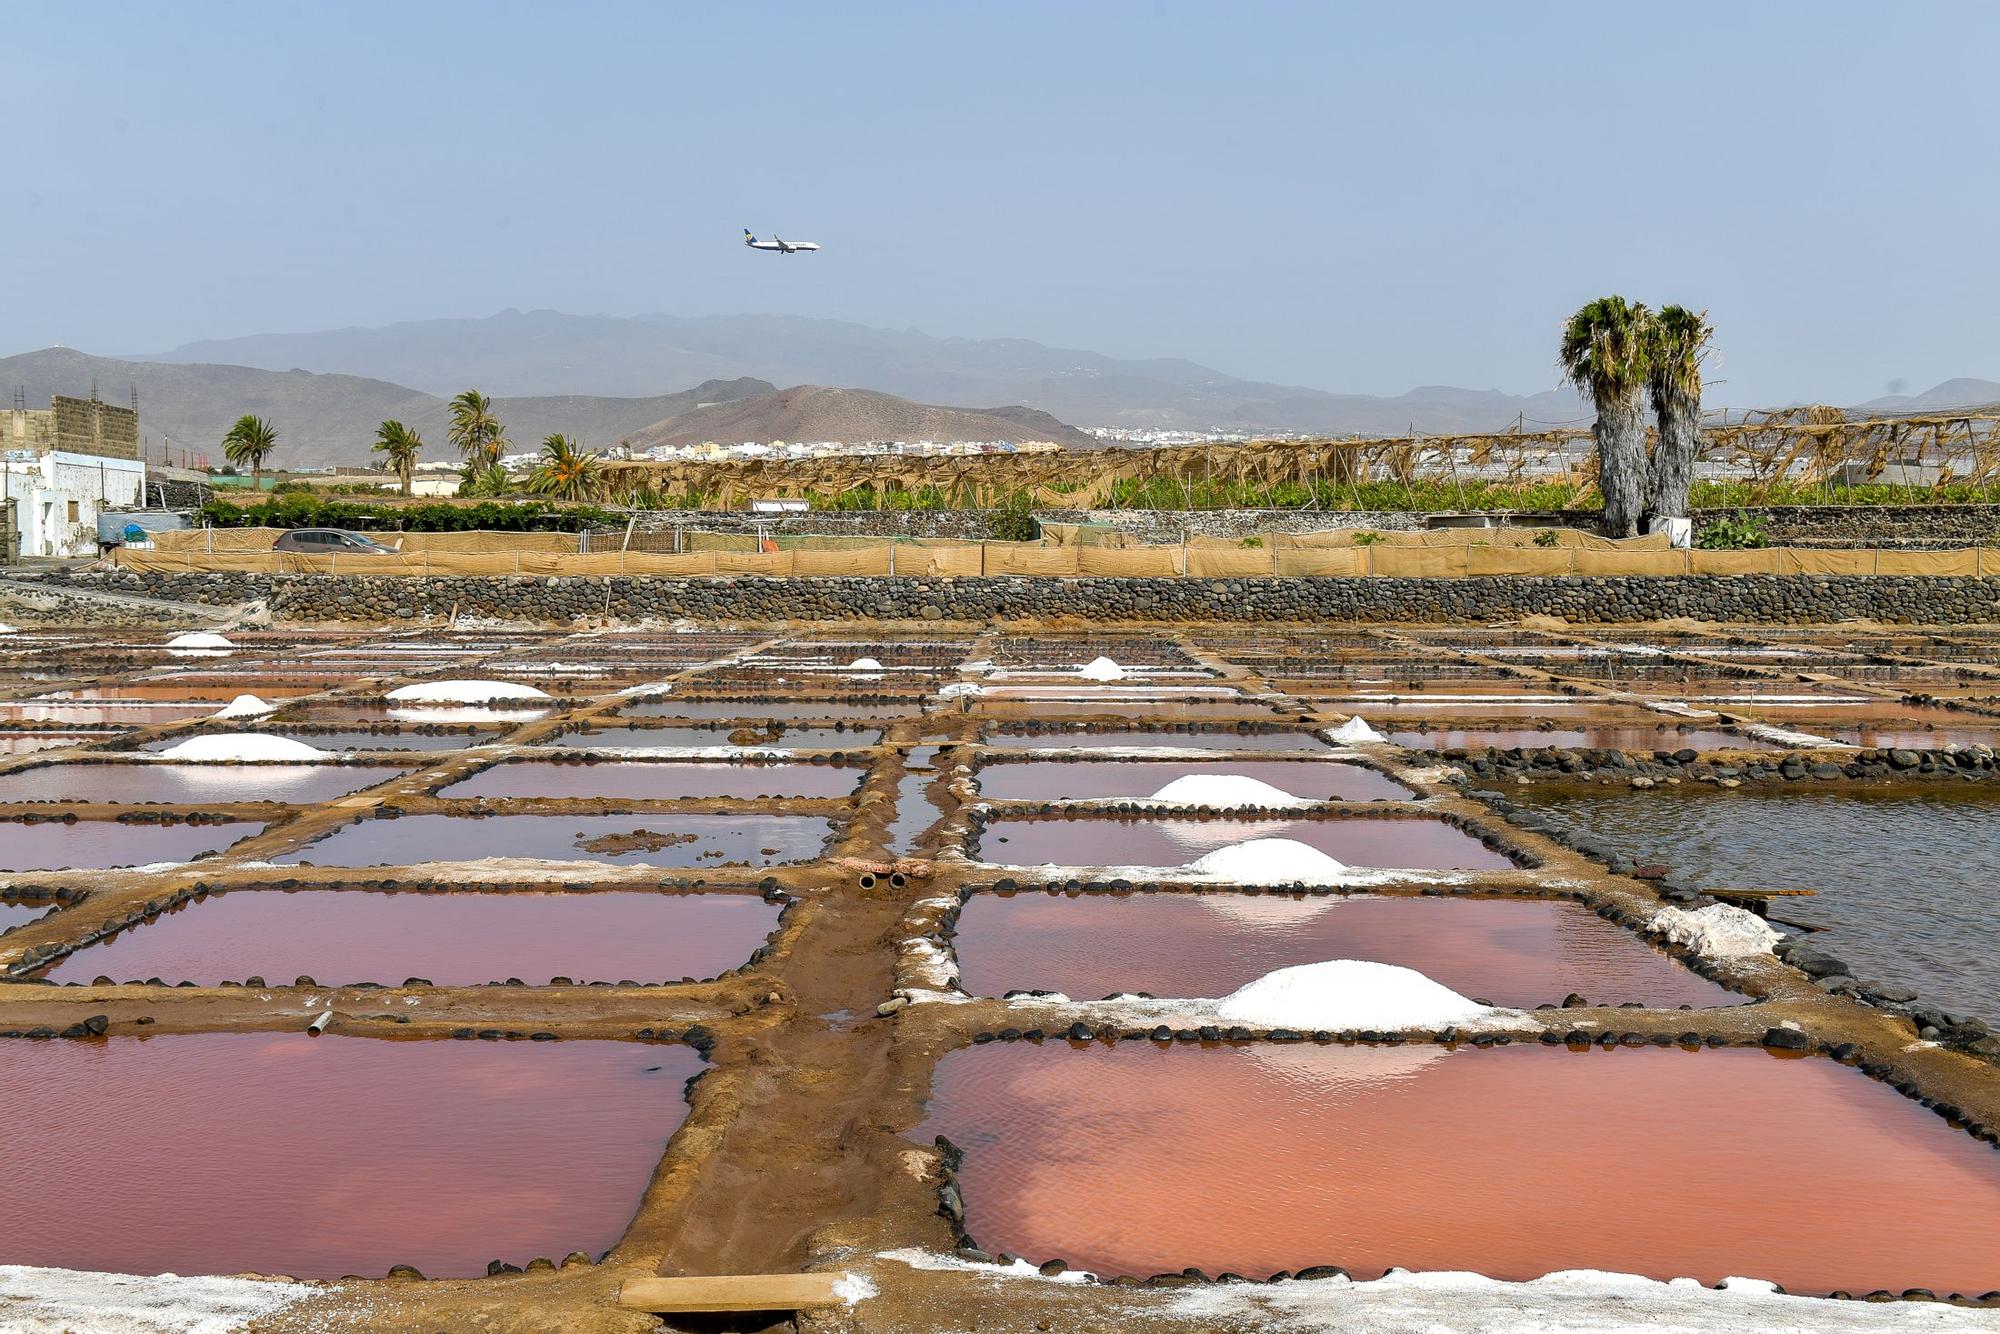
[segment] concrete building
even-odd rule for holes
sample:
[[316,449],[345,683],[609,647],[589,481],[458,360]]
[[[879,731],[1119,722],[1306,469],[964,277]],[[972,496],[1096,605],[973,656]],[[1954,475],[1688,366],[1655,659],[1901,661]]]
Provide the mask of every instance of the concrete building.
[[133,410],[86,399],[55,396],[49,411],[28,410],[17,400],[12,412],[0,417],[0,476],[5,478],[0,500],[10,511],[7,557],[28,556],[71,557],[97,555],[97,518],[101,511],[144,507],[146,471],[141,457],[137,414]]

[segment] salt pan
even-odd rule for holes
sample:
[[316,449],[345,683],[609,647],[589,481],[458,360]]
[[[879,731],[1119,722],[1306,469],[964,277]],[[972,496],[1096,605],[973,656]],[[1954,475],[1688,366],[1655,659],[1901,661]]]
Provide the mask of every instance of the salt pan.
[[551,697],[537,687],[512,682],[488,680],[446,680],[412,684],[389,691],[388,700],[425,703],[474,703],[496,700],[543,700]]
[[1100,656],[1078,669],[1078,675],[1088,680],[1103,682],[1122,680],[1128,674],[1117,662],[1105,656]]
[[201,762],[310,762],[326,759],[326,752],[296,739],[256,733],[228,733],[193,737],[161,752],[159,758],[164,761]]
[[1281,808],[1307,806],[1313,803],[1265,782],[1242,775],[1210,774],[1189,774],[1174,780],[1152,794],[1151,800],[1176,805],[1221,808]]
[[1223,998],[1217,1008],[1217,1018],[1237,1023],[1322,1030],[1435,1028],[1486,1019],[1494,1012],[1413,970],[1369,961],[1334,960],[1274,970]]

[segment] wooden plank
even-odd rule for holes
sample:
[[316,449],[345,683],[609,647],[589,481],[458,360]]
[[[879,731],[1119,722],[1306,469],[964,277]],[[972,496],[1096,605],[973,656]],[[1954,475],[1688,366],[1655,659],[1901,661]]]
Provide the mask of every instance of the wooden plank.
[[843,1301],[834,1288],[842,1273],[799,1273],[688,1277],[657,1277],[630,1279],[621,1284],[618,1301],[621,1307],[657,1313],[724,1313],[754,1311],[787,1311],[840,1305]]

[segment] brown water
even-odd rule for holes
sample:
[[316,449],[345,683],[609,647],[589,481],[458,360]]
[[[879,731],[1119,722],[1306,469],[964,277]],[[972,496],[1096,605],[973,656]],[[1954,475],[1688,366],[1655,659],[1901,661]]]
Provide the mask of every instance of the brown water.
[[1229,893],[1066,896],[1035,892],[974,895],[964,906],[954,941],[964,987],[975,994],[998,996],[1011,989],[1041,989],[1089,1000],[1122,991],[1174,997],[1221,997],[1277,968],[1334,959],[1358,959],[1412,968],[1460,993],[1498,1005],[1523,1008],[1562,1001],[1572,991],[1602,1005],[1638,1002],[1657,1007],[1730,1005],[1745,1001],[1572,902],[1551,900],[1247,895]]
[[615,711],[619,716],[641,718],[731,719],[781,721],[857,719],[871,721],[883,721],[911,716],[921,712],[921,701],[880,704],[855,704],[830,701],[710,700],[679,699],[671,697],[623,706]]
[[1816,734],[1858,746],[1877,748],[1939,749],[1947,746],[2000,745],[2000,725],[1990,727],[1968,726],[1937,726],[1864,724],[1851,726],[1821,722],[1811,726]]
[[[783,727],[770,739],[735,743],[730,739],[735,729],[727,727],[667,727],[616,727],[592,728],[543,739],[538,746],[573,748],[699,748],[744,745],[757,748],[849,750],[868,748],[880,743],[881,730],[802,727]],[[769,729],[752,728],[761,737],[769,734]]]
[[575,797],[662,800],[684,798],[828,798],[849,796],[867,774],[864,766],[735,763],[724,761],[689,763],[637,761],[570,763],[521,761],[500,763],[442,789],[437,795],[449,798]]
[[403,893],[368,891],[286,891],[233,890],[181,908],[66,957],[47,975],[53,980],[87,982],[99,975],[212,985],[259,975],[278,983],[305,974],[328,986],[370,981],[394,984],[419,976],[441,986],[467,986],[514,977],[539,986],[560,975],[578,981],[675,981],[687,976],[707,979],[745,962],[773,928],[780,908],[753,895],[620,892]]
[[0,871],[95,869],[187,861],[203,853],[219,850],[263,830],[262,822],[230,822],[218,824],[157,824],[93,820],[72,822],[48,821],[33,823],[0,820]]
[[37,698],[52,701],[110,701],[129,700],[173,703],[203,701],[224,703],[243,693],[254,693],[271,700],[319,692],[328,687],[318,682],[301,684],[281,681],[255,681],[245,678],[233,678],[225,681],[137,682],[110,686],[86,687],[56,691]]
[[405,771],[396,768],[329,764],[58,763],[39,766],[0,776],[0,802],[82,802],[194,804],[264,801],[312,804],[343,796],[387,781]]
[[1029,761],[987,764],[979,769],[975,778],[982,795],[997,800],[1053,800],[1149,797],[1176,779],[1193,775],[1225,775],[1254,779],[1296,797],[1318,801],[1337,799],[1352,801],[1414,799],[1415,791],[1369,767],[1332,761],[1096,761]]
[[1773,744],[1750,737],[1710,730],[1677,731],[1642,727],[1593,726],[1545,731],[1530,729],[1481,728],[1391,731],[1384,734],[1391,743],[1416,749],[1487,748],[1603,748],[1640,751],[1694,749],[1699,751],[1722,749],[1761,751],[1778,749]]
[[480,1275],[493,1257],[524,1265],[531,1257],[607,1250],[628,1224],[667,1141],[684,1117],[683,1082],[702,1066],[689,1048],[602,1042],[395,1041],[286,1033],[181,1036],[87,1042],[0,1042],[0,1080],[14,1124],[34,1127],[31,1150],[0,1154],[0,1251],[9,1263],[145,1273],[220,1274],[249,1271],[329,1278],[410,1263],[434,1278]]
[[1288,839],[1304,843],[1349,866],[1418,869],[1514,869],[1512,861],[1445,821],[1423,817],[1346,816],[1307,820],[1179,819],[1004,817],[988,821],[976,853],[980,861],[1009,865],[1184,867],[1216,848],[1252,839]]
[[967,1151],[958,1177],[977,1244],[1104,1273],[1148,1274],[1190,1266],[1258,1275],[1327,1262],[1373,1278],[1389,1267],[1473,1271],[1512,1281],[1577,1267],[1715,1282],[1735,1274],[1773,1280],[1794,1291],[1923,1287],[1976,1294],[2000,1286],[2000,1156],[1885,1087],[1825,1060],[1777,1058],[1758,1050],[1504,1048],[1120,1045],[1083,1050],[1012,1042],[952,1052],[942,1061],[923,1137],[942,1133]]
[[1303,752],[1325,750],[1328,744],[1310,732],[1296,731],[1243,732],[1231,731],[1151,731],[1131,730],[1099,732],[1068,730],[1036,733],[989,732],[984,744],[995,749],[1142,748],[1204,749],[1227,751],[1274,751]]
[[[1253,715],[1268,716],[1277,710],[1266,702],[1245,698],[1222,700],[1168,700],[1141,704],[1126,700],[1031,700],[999,698],[990,700],[993,705],[1014,707],[1041,719],[1144,713],[1147,717],[1167,721],[1240,718]],[[978,699],[951,701],[952,705],[978,705]]]
[[[358,867],[501,858],[523,858],[680,868],[726,865],[763,866],[807,860],[821,852],[832,822],[818,817],[771,815],[695,815],[660,813],[586,816],[510,815],[482,818],[427,815],[369,819],[343,827],[298,851],[273,858],[276,863]],[[608,847],[594,852],[584,844],[637,831],[694,839],[657,847]]]
[[907,856],[915,853],[918,839],[941,819],[941,812],[926,794],[926,790],[936,777],[934,772],[905,773],[898,783],[896,801],[896,814],[887,831],[888,849],[892,856]]
[[0,735],[0,755],[15,755],[32,753],[43,750],[80,745],[95,741],[108,740],[114,734],[102,732],[63,733],[37,731]]

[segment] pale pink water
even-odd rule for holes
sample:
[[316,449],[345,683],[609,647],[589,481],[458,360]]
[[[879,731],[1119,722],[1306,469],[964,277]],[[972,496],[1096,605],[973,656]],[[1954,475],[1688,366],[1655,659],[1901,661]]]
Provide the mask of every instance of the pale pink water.
[[1413,799],[1412,789],[1367,766],[1331,761],[1245,760],[1239,761],[1094,761],[1028,760],[985,764],[975,778],[981,794],[997,800],[1045,800],[1148,797],[1176,779],[1192,775],[1230,775],[1258,780],[1292,796],[1318,801],[1337,799],[1356,801]]
[[97,869],[189,860],[202,853],[219,850],[263,830],[263,823],[238,821],[215,824],[158,824],[92,820],[69,823],[61,821],[36,822],[0,821],[0,870]]
[[255,801],[315,804],[385,782],[405,771],[396,768],[329,764],[300,764],[53,763],[0,776],[0,802],[58,801],[192,805]]
[[848,796],[868,773],[864,765],[755,764],[729,761],[659,762],[634,760],[585,763],[522,761],[499,763],[439,791],[440,798],[579,797],[646,799],[711,798],[753,799],[763,797],[826,798]]
[[250,1271],[330,1278],[352,1272],[374,1277],[403,1262],[435,1277],[484,1274],[487,1260],[602,1252],[614,1244],[633,1214],[666,1143],[686,1114],[682,1083],[702,1065],[689,1048],[605,1042],[394,1041],[285,1033],[0,1043],[0,1084],[11,1123],[26,1128],[0,1157],[0,1254],[8,1263],[144,1273],[221,1274]]
[[1252,839],[1288,839],[1307,844],[1346,865],[1382,868],[1443,869],[1512,869],[1515,863],[1454,826],[1432,817],[1353,816],[1305,820],[1229,819],[1003,817],[989,821],[979,839],[977,858],[988,863],[1015,865],[1182,867],[1218,848]]
[[[766,865],[805,860],[819,852],[832,826],[824,817],[658,813],[590,816],[510,815],[482,818],[427,815],[366,819],[340,828],[299,850],[273,858],[276,863],[358,867],[491,858],[531,858],[679,868],[715,865]],[[591,851],[585,843],[641,830],[659,834],[693,834],[694,840],[655,848]]]
[[1204,1047],[1127,1042],[1114,1047],[1011,1043],[954,1051],[940,1065],[923,1137],[943,1133],[967,1152],[958,1178],[978,1245],[1104,1273],[1148,1274],[1191,1266],[1256,1276],[1328,1262],[1370,1278],[1390,1267],[1473,1271],[1512,1281],[1577,1267],[1715,1282],[1732,1274],[1773,1280],[1796,1292],[1921,1288],[1977,1294],[2000,1286],[2000,1156],[1887,1088],[1825,1059],[1778,1059],[1759,1050],[1475,1048],[1282,1045]]

